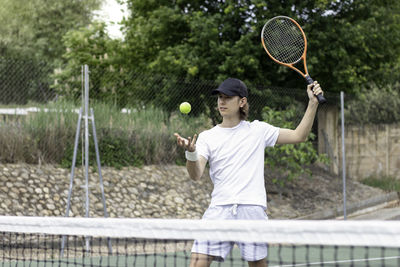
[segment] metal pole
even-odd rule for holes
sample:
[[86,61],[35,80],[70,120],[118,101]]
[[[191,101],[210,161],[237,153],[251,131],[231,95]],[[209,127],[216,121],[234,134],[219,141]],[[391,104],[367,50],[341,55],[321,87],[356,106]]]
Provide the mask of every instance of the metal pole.
[[[89,211],[90,207],[89,198],[89,132],[89,120],[91,120],[95,147],[96,157],[100,181],[100,188],[102,196],[102,200],[104,209],[104,217],[108,217],[106,205],[102,174],[101,169],[101,165],[95,125],[93,109],[90,109],[90,117],[89,114],[89,69],[87,65],[83,65],[82,68],[82,78],[84,78],[82,84],[84,87],[84,96],[82,101],[83,107],[80,108],[75,140],[71,174],[69,191],[68,195],[66,216],[67,218],[69,214],[73,183],[75,166],[76,162],[77,149],[79,141],[79,135],[81,128],[81,120],[84,119],[84,125],[85,129],[84,138],[84,148],[82,152],[85,157],[84,161],[85,169],[85,183],[84,187],[86,200],[85,205],[85,216],[90,217]],[[61,253],[61,258],[63,256],[65,245],[66,236],[62,236]],[[86,251],[90,251],[90,237],[86,236],[85,239],[86,247]],[[108,238],[109,253],[112,253],[111,239]]]
[[342,90],[340,94],[341,104],[341,125],[342,145],[342,170],[343,190],[343,212],[344,220],[346,220],[346,162],[345,155],[346,157],[345,150],[345,143],[344,114],[344,93]]
[[[77,127],[76,131],[74,148],[70,178],[70,182],[67,200],[67,205],[65,217],[69,217],[70,206],[71,200],[72,191],[73,187],[74,173],[76,161],[77,151],[78,149],[79,137],[81,126],[82,112],[82,108],[80,108],[78,118]],[[65,249],[65,240],[66,236],[62,236],[61,253],[61,257],[63,257],[64,247]]]
[[102,199],[104,211],[104,216],[108,218],[108,214],[106,206],[105,196],[103,183],[103,179],[101,169],[101,163],[99,154],[99,150],[97,141],[96,126],[95,128],[94,114],[93,109],[90,109],[91,113],[91,117],[90,117],[92,124],[92,128],[95,148],[97,165],[98,167],[98,171],[100,183],[100,188],[102,196]]
[[82,107],[79,111],[77,126],[75,138],[74,148],[73,155],[71,170],[70,177],[70,182],[68,195],[67,202],[67,207],[65,217],[68,217],[69,215],[71,198],[73,186],[74,174],[76,162],[77,153],[79,140],[79,136],[81,127],[82,111]]
[[[108,218],[108,214],[106,204],[104,189],[102,172],[101,169],[101,163],[99,153],[99,152],[96,129],[93,109],[92,108],[90,109],[91,113],[91,117],[90,117],[92,124],[92,132],[94,140],[94,144],[95,148],[96,158],[98,169],[99,179],[100,183],[100,187],[104,212],[104,217]],[[109,252],[111,255],[112,251],[111,240],[109,237],[108,239]]]
[[[89,127],[88,123],[89,95],[89,72],[88,65],[85,65],[85,90],[84,109],[85,141],[85,182],[86,204],[85,209],[86,213],[85,216],[89,218]],[[88,251],[89,249],[89,240],[90,239],[86,238],[86,247]]]

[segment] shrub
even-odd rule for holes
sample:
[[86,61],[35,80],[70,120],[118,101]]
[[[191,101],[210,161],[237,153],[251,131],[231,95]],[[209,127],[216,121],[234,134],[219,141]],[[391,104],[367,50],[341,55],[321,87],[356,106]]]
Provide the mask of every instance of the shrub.
[[384,88],[380,88],[373,84],[365,88],[356,98],[350,99],[345,103],[345,120],[346,124],[380,124],[384,123],[387,124],[398,123],[400,120],[400,83],[395,83],[397,84],[388,85]]
[[[327,157],[324,155],[319,155],[313,146],[312,141],[316,136],[311,132],[307,141],[302,143],[297,144],[277,145],[273,148],[266,148],[265,161],[266,167],[276,174],[272,181],[282,186],[288,181],[290,181],[305,173],[311,175],[311,172],[305,167],[317,161],[323,162],[327,162]],[[263,110],[263,119],[267,122],[278,127],[291,129],[295,128],[293,121],[297,116],[301,107],[290,106],[285,110],[277,111],[265,106]]]

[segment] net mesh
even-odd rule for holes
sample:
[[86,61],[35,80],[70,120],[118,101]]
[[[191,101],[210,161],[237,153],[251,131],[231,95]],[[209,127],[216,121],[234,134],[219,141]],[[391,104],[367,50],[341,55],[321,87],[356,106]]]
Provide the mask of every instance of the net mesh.
[[[397,221],[284,221],[279,220],[261,221],[228,221],[141,219],[64,218],[44,217],[0,217],[0,266],[189,266],[191,259],[191,250],[197,239],[222,246],[226,244],[235,244],[223,262],[213,261],[212,266],[248,266],[247,260],[243,260],[239,247],[241,243],[251,244],[254,251],[262,249],[258,244],[268,244],[267,262],[269,267],[276,266],[400,266],[400,227]],[[193,258],[201,262],[204,258]]]
[[293,21],[286,17],[275,17],[267,22],[264,26],[262,32],[262,37],[265,48],[274,59],[281,62],[288,64],[294,64],[298,62],[301,58],[304,52],[305,48],[305,40],[303,34],[301,30]]

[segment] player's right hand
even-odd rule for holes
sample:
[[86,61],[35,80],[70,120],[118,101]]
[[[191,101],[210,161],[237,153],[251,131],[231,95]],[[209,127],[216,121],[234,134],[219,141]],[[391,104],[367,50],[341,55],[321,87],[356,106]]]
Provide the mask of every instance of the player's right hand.
[[196,145],[197,134],[194,135],[193,138],[189,137],[187,139],[182,137],[177,133],[174,133],[174,135],[177,139],[177,142],[178,146],[182,147],[186,150],[190,152],[194,152],[196,149]]
[[316,97],[314,97],[320,94],[324,95],[322,89],[320,85],[317,81],[314,81],[314,83],[308,85],[307,88],[307,92],[310,100],[316,103],[318,103],[318,101]]

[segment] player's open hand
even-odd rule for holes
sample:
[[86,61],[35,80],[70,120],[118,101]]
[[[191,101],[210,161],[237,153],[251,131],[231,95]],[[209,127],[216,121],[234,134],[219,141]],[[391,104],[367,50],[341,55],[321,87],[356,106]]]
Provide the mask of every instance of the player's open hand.
[[320,85],[317,81],[314,81],[314,83],[308,85],[307,88],[307,92],[310,100],[314,102],[318,103],[318,101],[316,97],[315,96],[323,93],[322,89]]
[[196,149],[196,145],[197,134],[194,135],[192,139],[192,137],[188,137],[187,139],[182,137],[177,133],[174,133],[174,135],[177,139],[177,142],[178,146],[182,147],[186,150],[190,152],[194,152]]

